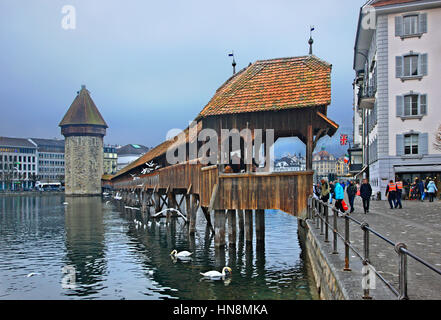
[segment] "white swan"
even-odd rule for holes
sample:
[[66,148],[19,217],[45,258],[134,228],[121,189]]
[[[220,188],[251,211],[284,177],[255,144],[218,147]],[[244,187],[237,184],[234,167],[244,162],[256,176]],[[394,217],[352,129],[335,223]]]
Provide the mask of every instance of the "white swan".
[[226,276],[231,274],[232,273],[232,269],[228,267],[225,267],[222,269],[222,273],[221,273],[217,271],[211,271],[204,273],[200,273],[204,278],[208,278],[212,280],[217,280],[224,279]]
[[182,251],[178,253],[177,250],[173,250],[170,255],[180,259],[183,258],[189,258],[193,253],[186,251]]

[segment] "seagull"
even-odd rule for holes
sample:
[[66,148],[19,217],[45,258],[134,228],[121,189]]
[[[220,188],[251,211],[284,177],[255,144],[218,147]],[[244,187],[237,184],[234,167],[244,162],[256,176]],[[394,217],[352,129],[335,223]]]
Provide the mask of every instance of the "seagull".
[[106,201],[105,205],[106,204],[107,205],[110,201]]
[[162,166],[158,165],[157,165],[154,170],[156,170],[160,168]]
[[33,273],[29,273],[26,277],[28,277],[28,278],[33,276],[36,275],[40,275],[40,273],[36,273],[32,272]]
[[186,251],[182,251],[178,253],[177,250],[173,250],[170,255],[179,259],[182,259],[189,258],[193,253]]
[[63,202],[63,205],[68,205],[68,202]]
[[221,273],[217,271],[211,271],[204,273],[199,273],[205,278],[207,278],[213,280],[220,280],[225,278],[226,276],[231,274],[232,273],[232,269],[228,267],[225,267],[222,269],[222,273]]
[[149,161],[151,162],[146,162],[145,165],[151,168],[155,165],[153,162],[154,161]]

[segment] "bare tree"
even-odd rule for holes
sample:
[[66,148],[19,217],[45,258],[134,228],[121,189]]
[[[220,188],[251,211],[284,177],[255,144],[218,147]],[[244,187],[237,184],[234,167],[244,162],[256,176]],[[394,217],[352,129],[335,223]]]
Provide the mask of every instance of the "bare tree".
[[435,135],[435,139],[434,146],[436,149],[441,151],[441,125],[440,125],[436,134]]

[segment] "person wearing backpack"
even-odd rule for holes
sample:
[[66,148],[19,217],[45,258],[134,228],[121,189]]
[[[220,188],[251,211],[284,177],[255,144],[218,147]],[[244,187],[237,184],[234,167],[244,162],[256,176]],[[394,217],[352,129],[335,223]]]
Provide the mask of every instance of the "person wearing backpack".
[[350,207],[350,213],[353,213],[354,211],[354,203],[355,197],[357,193],[357,187],[354,182],[354,181],[350,180],[349,185],[347,188],[347,192],[346,190],[348,196]]
[[320,198],[323,202],[327,203],[329,199],[330,190],[329,185],[324,179],[321,179],[321,189]]

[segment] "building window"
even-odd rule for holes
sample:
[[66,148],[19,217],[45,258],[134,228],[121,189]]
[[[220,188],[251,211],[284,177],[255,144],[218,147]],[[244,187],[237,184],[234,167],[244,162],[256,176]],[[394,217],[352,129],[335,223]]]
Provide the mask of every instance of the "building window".
[[404,97],[404,115],[407,116],[414,116],[419,114],[418,107],[418,95],[408,95]]
[[401,78],[402,82],[409,79],[413,79],[417,78],[420,79],[428,74],[428,54],[419,54],[411,52],[405,55],[396,57],[396,78]]
[[395,36],[398,36],[402,38],[413,37],[417,37],[415,36],[421,37],[423,33],[427,33],[427,13],[420,14],[411,14],[396,16],[395,19]]
[[407,118],[413,118],[418,117],[420,118],[427,115],[427,95],[414,93],[411,91],[410,93],[405,95],[397,96],[397,117],[401,117],[403,121]]
[[408,56],[404,56],[404,71],[403,75],[406,76],[417,76],[419,75],[418,64],[418,55],[410,55]]
[[404,154],[407,155],[418,155],[418,142],[419,138],[418,134],[410,134],[404,136]]
[[410,35],[414,35],[418,33],[418,16],[416,15],[410,15],[412,16],[407,16],[403,17],[403,35],[406,36]]

